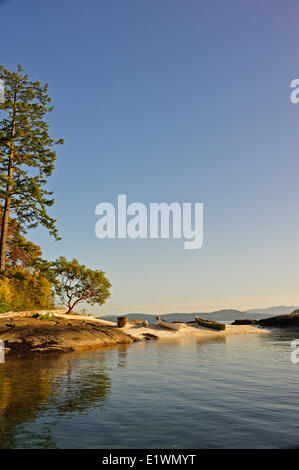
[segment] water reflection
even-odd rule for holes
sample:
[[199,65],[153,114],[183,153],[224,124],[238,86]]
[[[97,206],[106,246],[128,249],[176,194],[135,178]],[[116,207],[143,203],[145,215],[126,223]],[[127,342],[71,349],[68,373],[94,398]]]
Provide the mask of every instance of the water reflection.
[[119,346],[118,351],[118,361],[117,366],[120,367],[128,367],[128,345],[124,344],[124,345]]
[[[95,357],[70,355],[61,355],[54,358],[38,358],[30,360],[12,360],[0,365],[0,448],[10,448],[17,447],[15,436],[16,432],[25,422],[34,421],[44,412],[52,417],[59,416],[71,416],[74,412],[82,414],[94,406],[98,408],[102,406],[107,398],[111,385],[105,364],[104,354],[99,354]],[[43,447],[56,447],[50,434],[43,432],[44,436],[39,445]]]
[[207,344],[226,344],[227,340],[227,338],[224,334],[223,336],[221,336],[213,338],[203,338],[197,339],[196,344],[196,348],[198,352],[203,349],[204,349]]
[[289,335],[281,336],[274,334],[268,335],[234,335],[204,340],[183,338],[178,341],[148,341],[134,343],[128,347],[124,346],[91,352],[8,362],[0,365],[0,416],[1,422],[0,447],[5,448],[158,448],[229,448],[288,447],[297,445],[299,368],[290,362],[290,341],[296,338]]

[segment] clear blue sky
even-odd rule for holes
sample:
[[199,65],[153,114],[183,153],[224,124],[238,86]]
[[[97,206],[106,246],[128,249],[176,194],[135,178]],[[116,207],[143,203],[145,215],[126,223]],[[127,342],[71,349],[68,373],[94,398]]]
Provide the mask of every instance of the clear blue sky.
[[[299,5],[296,0],[239,1],[182,0],[104,0],[69,1],[7,0],[0,3],[1,27],[1,63],[11,70],[20,62],[32,78],[48,83],[55,110],[50,117],[52,136],[65,138],[65,145],[59,148],[56,169],[48,184],[55,192],[56,202],[50,213],[56,217],[63,241],[56,243],[43,229],[30,233],[30,238],[41,245],[45,257],[53,259],[61,255],[76,258],[90,267],[103,269],[113,284],[111,299],[100,309],[92,310],[101,313],[206,311],[218,308],[248,308],[282,304],[299,305],[298,279],[299,217],[298,182],[299,106],[290,102],[290,81],[299,77],[298,24]],[[204,246],[199,250],[184,250],[182,240],[98,240],[94,235],[95,206],[102,201],[115,202],[118,194],[127,194],[129,202],[204,202]]]

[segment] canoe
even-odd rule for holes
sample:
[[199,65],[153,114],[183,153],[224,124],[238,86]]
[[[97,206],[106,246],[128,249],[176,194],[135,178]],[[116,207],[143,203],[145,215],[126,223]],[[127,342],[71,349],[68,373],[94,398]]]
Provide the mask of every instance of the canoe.
[[134,320],[130,320],[128,321],[129,325],[135,325],[143,327],[148,327],[149,324],[147,320],[140,320],[136,319]]
[[195,316],[195,318],[198,324],[205,327],[214,329],[219,330],[225,330],[226,326],[227,325],[214,321],[202,319],[197,316]]
[[158,325],[175,331],[179,331],[180,329],[183,325],[182,323],[173,323],[167,322],[161,319],[161,317],[157,316],[159,317],[156,317]]

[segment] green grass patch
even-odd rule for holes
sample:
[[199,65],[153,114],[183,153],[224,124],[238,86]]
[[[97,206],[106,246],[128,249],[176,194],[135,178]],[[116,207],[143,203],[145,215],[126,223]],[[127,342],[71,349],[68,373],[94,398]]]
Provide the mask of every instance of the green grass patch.
[[39,320],[56,321],[57,319],[57,317],[53,314],[50,313],[46,314],[41,314],[35,313],[31,318],[39,319]]

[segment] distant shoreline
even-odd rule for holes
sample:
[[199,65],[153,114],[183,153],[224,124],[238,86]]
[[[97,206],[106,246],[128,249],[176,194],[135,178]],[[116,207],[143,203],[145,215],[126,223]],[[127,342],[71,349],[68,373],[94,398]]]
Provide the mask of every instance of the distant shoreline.
[[[235,308],[228,309],[224,309],[206,312],[174,312],[162,314],[163,317],[168,321],[189,321],[193,320],[195,315],[204,318],[205,316],[211,320],[220,321],[227,321],[232,322],[244,318],[253,320],[277,315],[282,315],[290,313],[299,308],[295,306],[272,306],[272,307],[243,310],[233,309]],[[161,312],[153,313],[145,313],[139,312],[133,313],[107,314],[100,317],[105,320],[116,322],[117,316],[121,315],[125,315],[129,320],[137,318],[155,322],[155,318],[157,315],[161,315]]]

